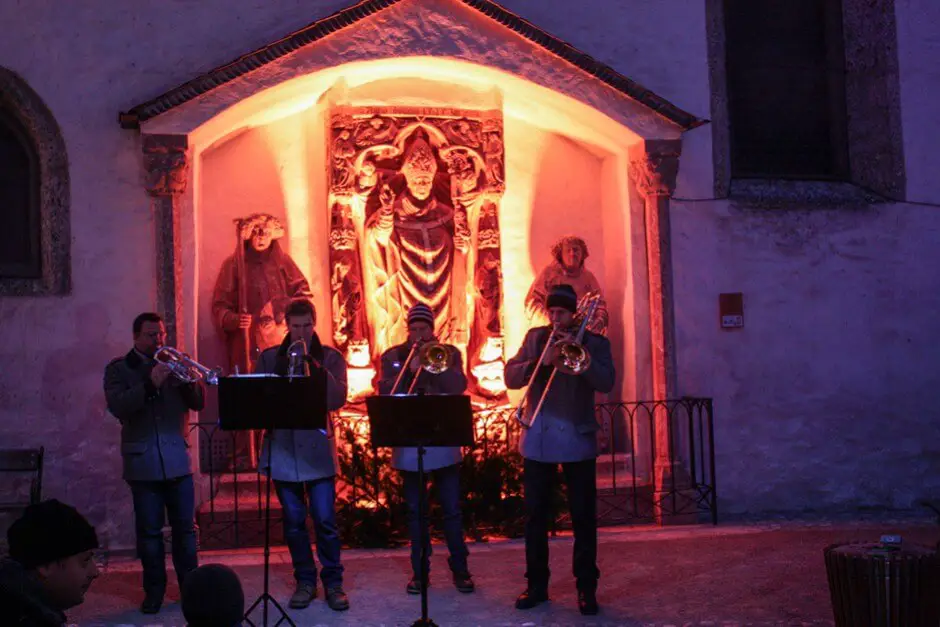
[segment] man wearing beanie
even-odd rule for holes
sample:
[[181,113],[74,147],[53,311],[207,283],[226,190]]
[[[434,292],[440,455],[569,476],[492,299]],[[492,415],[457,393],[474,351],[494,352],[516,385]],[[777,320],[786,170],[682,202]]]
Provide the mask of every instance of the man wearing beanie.
[[186,576],[181,593],[182,612],[188,627],[236,627],[242,624],[245,610],[245,597],[239,577],[232,568],[219,564],[210,564],[201,566]]
[[[579,375],[557,374],[542,406],[531,427],[523,431],[519,446],[524,460],[524,494],[527,512],[526,529],[526,568],[527,588],[516,600],[517,609],[529,609],[548,600],[549,567],[548,530],[553,479],[560,463],[563,469],[574,534],[573,570],[576,578],[579,610],[584,615],[595,615],[598,611],[596,592],[599,571],[597,567],[596,476],[597,445],[596,440],[595,393],[608,393],[613,387],[615,375],[610,344],[606,337],[586,331],[581,342],[591,357],[591,366]],[[505,379],[509,389],[521,389],[527,385],[534,372],[538,373],[527,393],[526,420],[531,421],[533,412],[546,387],[557,351],[548,349],[543,363],[538,363],[549,337],[554,334],[552,341],[574,341],[578,328],[574,315],[577,309],[577,297],[571,285],[564,284],[553,287],[545,300],[551,325],[529,329],[518,353],[505,364]]]
[[187,383],[174,376],[168,366],[155,360],[155,356],[166,340],[166,326],[158,314],[148,312],[137,315],[132,326],[134,346],[126,355],[112,360],[105,369],[104,390],[109,412],[121,422],[121,450],[123,462],[123,477],[131,489],[134,510],[137,553],[142,565],[144,597],[140,610],[147,614],[157,613],[163,603],[167,582],[163,529],[165,519],[169,522],[172,534],[172,557],[177,579],[181,586],[186,575],[198,566],[195,526],[195,494],[187,436],[189,432],[188,411],[202,411],[205,401],[205,387],[200,381]]
[[95,530],[82,515],[73,508],[56,500],[48,500],[31,506],[7,530],[10,558],[0,563],[0,620],[3,625],[39,627],[60,627],[66,623],[65,610],[83,603],[85,593],[98,574],[93,552],[99,545]]
[[[421,370],[417,349],[410,363],[404,363],[413,346],[434,342],[434,313],[428,305],[418,304],[410,309],[407,316],[408,342],[391,348],[382,355],[379,394],[390,394],[400,373],[404,372],[396,392],[406,392],[414,379],[418,377],[414,392],[421,394],[463,394],[467,385],[460,352],[453,346],[448,345],[454,358],[447,370],[437,375]],[[467,566],[468,551],[464,540],[460,504],[459,465],[462,459],[460,447],[427,447],[423,462],[424,469],[433,479],[443,512],[444,533],[450,555],[449,562],[454,584],[458,591],[467,593],[474,592],[474,584]],[[428,538],[427,529],[420,529],[417,513],[419,500],[426,487],[419,484],[416,448],[394,448],[392,466],[402,472],[411,544],[411,561],[413,574],[405,590],[410,594],[421,594],[421,537]],[[430,543],[426,543],[427,558],[431,555]],[[429,573],[429,560],[425,559],[425,573]]]

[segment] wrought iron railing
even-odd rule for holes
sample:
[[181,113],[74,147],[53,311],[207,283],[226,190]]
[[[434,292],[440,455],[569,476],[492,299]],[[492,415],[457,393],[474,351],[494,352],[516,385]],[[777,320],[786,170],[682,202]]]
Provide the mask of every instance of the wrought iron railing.
[[[715,472],[712,401],[701,397],[662,401],[601,403],[595,407],[600,429],[598,467],[598,521],[599,525],[649,523],[718,521]],[[334,416],[340,468],[337,477],[337,516],[346,545],[371,547],[395,545],[405,541],[405,523],[399,474],[391,469],[390,450],[370,448],[368,418],[361,412],[346,410]],[[510,405],[475,410],[476,445],[466,451],[461,470],[464,524],[470,537],[479,541],[491,536],[517,537],[523,533],[524,515],[522,480],[522,459],[518,452],[520,429]],[[197,512],[202,548],[227,548],[259,545],[263,539],[265,479],[256,472],[237,472],[242,460],[235,447],[236,433],[218,430],[215,423],[199,422],[190,426],[199,432],[200,466],[205,497]],[[556,494],[555,528],[565,528],[570,524],[560,486]],[[272,541],[281,541],[280,508],[272,495]],[[438,515],[432,499],[431,521]]]

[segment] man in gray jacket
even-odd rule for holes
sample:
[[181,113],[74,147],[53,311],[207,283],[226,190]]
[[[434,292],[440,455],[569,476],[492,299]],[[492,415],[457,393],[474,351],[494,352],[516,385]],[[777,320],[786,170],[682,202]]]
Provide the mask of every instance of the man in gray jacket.
[[[408,342],[394,347],[384,353],[381,360],[380,394],[389,394],[403,368],[405,369],[396,392],[406,392],[416,376],[418,379],[413,392],[420,394],[462,394],[467,386],[460,352],[451,345],[453,360],[444,372],[437,374],[422,371],[417,350],[410,363],[405,363],[413,345],[434,341],[434,314],[427,305],[417,304],[410,309],[407,316],[408,330]],[[455,587],[462,593],[474,592],[474,584],[467,566],[468,551],[463,536],[462,519],[459,501],[460,497],[459,471],[462,455],[459,447],[427,447],[423,460],[424,470],[433,478],[443,512],[444,533],[450,555],[449,562]],[[418,479],[417,448],[394,448],[392,466],[402,472],[408,517],[413,575],[406,587],[408,594],[421,594],[421,537],[429,538],[427,528],[420,528],[417,513],[419,500],[426,489]],[[431,548],[428,541],[426,548],[425,573],[429,573]]]
[[[314,523],[317,551],[321,566],[321,578],[329,607],[336,611],[348,610],[349,602],[343,588],[343,567],[340,561],[341,543],[335,517],[335,477],[337,464],[335,442],[332,431],[279,429],[274,431],[273,437],[265,436],[259,461],[260,470],[271,477],[283,512],[284,535],[291,555],[297,587],[289,602],[291,609],[307,608],[316,595],[316,569],[306,526],[306,496]],[[308,348],[306,362],[312,375],[317,369],[325,372],[327,393],[327,409],[334,412],[344,405],[347,393],[347,370],[345,360],[336,349],[322,345],[315,331],[315,309],[308,300],[296,300],[288,306],[285,316],[289,333],[279,346],[270,348],[261,353],[255,369],[255,373],[271,373],[285,376],[289,374],[303,375],[300,364],[293,364],[287,350],[294,341],[303,340]]]
[[[586,332],[581,343],[591,356],[591,366],[579,375],[557,374],[539,413],[531,427],[523,431],[520,447],[524,462],[524,493],[527,512],[526,531],[526,568],[527,588],[516,600],[517,609],[529,609],[548,600],[549,567],[548,530],[552,485],[558,464],[563,468],[574,534],[573,569],[577,582],[579,611],[587,616],[597,614],[596,588],[599,575],[597,564],[596,484],[597,426],[594,408],[595,392],[605,393],[612,390],[615,374],[609,341],[603,336]],[[527,392],[526,412],[529,419],[545,389],[557,351],[549,348],[543,363],[538,360],[553,330],[555,334],[553,342],[560,340],[572,341],[577,332],[574,317],[577,307],[577,298],[572,286],[564,284],[552,288],[545,302],[552,327],[536,327],[528,332],[518,353],[505,364],[505,379],[509,389],[520,389],[527,385],[532,374],[538,370],[535,380]]]
[[163,602],[167,579],[164,553],[163,526],[166,515],[172,529],[172,556],[177,578],[181,586],[186,575],[198,566],[194,521],[195,509],[191,462],[189,452],[187,415],[190,410],[202,411],[205,401],[205,391],[202,382],[185,383],[172,375],[168,366],[154,360],[155,352],[165,344],[166,330],[161,317],[154,313],[142,313],[133,321],[134,348],[124,356],[112,360],[105,369],[104,388],[108,409],[122,424],[121,448],[123,460],[123,476],[131,488],[133,498],[138,555],[142,563],[145,598],[140,611],[150,614],[158,612]]

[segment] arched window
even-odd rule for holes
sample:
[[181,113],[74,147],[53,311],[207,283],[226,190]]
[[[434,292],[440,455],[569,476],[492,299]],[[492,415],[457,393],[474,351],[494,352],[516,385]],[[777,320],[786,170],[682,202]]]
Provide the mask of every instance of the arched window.
[[27,130],[8,107],[0,103],[0,207],[2,211],[2,227],[0,231],[0,278],[37,279],[42,277],[41,236],[41,225],[39,204],[40,186],[40,167],[36,147]]
[[53,115],[36,92],[19,75],[0,66],[0,296],[30,296],[65,295],[71,292],[71,271],[70,188],[67,151],[61,131]]

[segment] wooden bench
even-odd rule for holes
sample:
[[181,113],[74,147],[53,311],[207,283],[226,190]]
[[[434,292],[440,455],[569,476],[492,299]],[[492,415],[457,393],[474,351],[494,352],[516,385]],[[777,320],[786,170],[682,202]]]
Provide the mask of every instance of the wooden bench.
[[15,499],[19,491],[0,487],[0,513],[15,513],[24,509],[29,505],[40,502],[42,494],[42,486],[44,451],[44,446],[37,449],[0,449],[0,476],[10,474],[31,476],[29,483],[28,498]]

